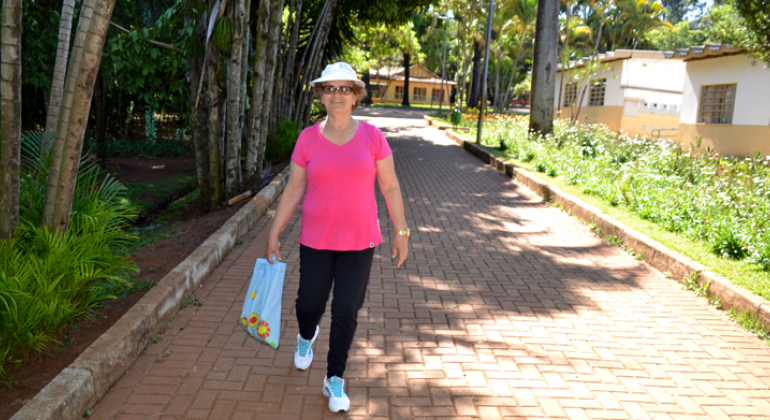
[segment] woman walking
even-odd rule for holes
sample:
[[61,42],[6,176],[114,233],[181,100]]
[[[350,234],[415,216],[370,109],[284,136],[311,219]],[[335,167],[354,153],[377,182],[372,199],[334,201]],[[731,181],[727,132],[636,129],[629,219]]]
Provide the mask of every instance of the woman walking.
[[406,224],[400,186],[395,172],[392,152],[382,132],[370,124],[352,118],[352,112],[366,95],[363,83],[349,64],[340,62],[326,66],[320,78],[310,82],[315,94],[327,111],[328,119],[303,130],[293,151],[289,181],[280,201],[268,238],[267,259],[271,264],[273,254],[281,261],[279,237],[304,196],[300,238],[300,283],[296,305],[299,330],[294,360],[298,369],[305,370],[310,367],[313,357],[313,345],[319,333],[319,326],[330,292],[333,288],[330,341],[323,392],[329,399],[329,407],[332,412],[349,411],[350,401],[345,392],[343,376],[357,324],[357,315],[364,302],[375,247],[382,242],[374,186],[376,180],[385,199],[396,233],[392,248],[392,258],[398,257],[397,267],[407,258],[409,230]]

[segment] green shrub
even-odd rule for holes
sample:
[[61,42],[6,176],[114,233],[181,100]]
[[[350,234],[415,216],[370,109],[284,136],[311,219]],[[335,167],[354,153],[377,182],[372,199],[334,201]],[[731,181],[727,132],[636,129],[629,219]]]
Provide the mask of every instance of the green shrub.
[[39,156],[44,136],[40,133],[24,133],[22,140],[23,171],[21,181],[21,211],[19,228],[8,241],[0,241],[0,338],[0,376],[31,354],[43,350],[52,343],[56,343],[57,334],[65,327],[105,300],[115,297],[109,292],[119,284],[123,284],[139,270],[123,253],[134,238],[124,231],[128,221],[136,216],[136,209],[124,198],[125,188],[108,175],[103,176],[94,162],[86,157],[82,158],[74,199],[69,232],[63,235],[55,234],[40,226],[48,167],[50,156],[42,161]]
[[525,163],[532,163],[535,170],[564,179],[569,185],[580,185],[585,193],[597,196],[610,205],[627,207],[644,219],[657,223],[666,230],[680,233],[691,239],[705,242],[714,253],[724,258],[748,261],[770,271],[770,158],[757,155],[743,159],[722,158],[709,149],[702,149],[699,142],[687,150],[670,141],[618,135],[602,125],[573,124],[563,120],[556,122],[552,133],[544,137],[529,133],[527,119],[490,118],[485,126],[482,143],[496,149],[500,138],[505,138],[508,145],[507,155]]
[[272,162],[281,162],[290,158],[297,140],[301,131],[298,127],[296,122],[289,120],[281,120],[276,131],[276,142],[275,147],[268,142],[265,153],[267,161]]

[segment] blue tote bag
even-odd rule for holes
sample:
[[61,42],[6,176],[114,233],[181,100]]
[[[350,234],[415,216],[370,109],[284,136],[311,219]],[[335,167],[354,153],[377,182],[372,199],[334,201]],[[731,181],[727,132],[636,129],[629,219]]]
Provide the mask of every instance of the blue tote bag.
[[245,297],[241,315],[240,324],[249,334],[258,340],[264,342],[274,348],[278,348],[280,335],[281,306],[286,264],[276,260],[274,255],[275,264],[271,264],[265,259],[258,259]]

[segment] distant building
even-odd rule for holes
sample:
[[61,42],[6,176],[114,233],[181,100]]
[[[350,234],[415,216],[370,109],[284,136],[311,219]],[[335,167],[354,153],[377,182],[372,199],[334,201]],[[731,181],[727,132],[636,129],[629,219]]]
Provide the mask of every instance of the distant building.
[[[410,67],[409,92],[404,92],[404,67],[374,69],[370,70],[371,97],[374,102],[401,103],[405,94],[409,94],[409,102],[415,104],[431,104],[438,105],[441,97],[442,77],[430,71],[421,64],[415,64]],[[451,89],[457,83],[450,81],[444,81],[443,104],[448,106]]]
[[[588,123],[602,123],[612,130],[632,135],[645,135],[656,138],[669,138],[676,139],[685,74],[685,64],[679,61],[665,59],[673,54],[659,51],[617,50],[598,55],[599,67],[596,74],[590,76],[589,85],[582,98],[582,105],[578,117],[579,122]],[[555,110],[562,119],[570,119],[578,101],[580,90],[579,82],[574,80],[572,75],[586,65],[587,59],[570,63],[569,68],[563,69],[559,67],[556,74]]]
[[678,140],[685,145],[694,144],[698,136],[702,137],[702,147],[711,147],[724,156],[748,157],[758,151],[764,156],[770,155],[770,65],[748,55],[740,48],[723,44],[689,48],[676,51],[670,61],[680,61],[686,63],[686,68]]

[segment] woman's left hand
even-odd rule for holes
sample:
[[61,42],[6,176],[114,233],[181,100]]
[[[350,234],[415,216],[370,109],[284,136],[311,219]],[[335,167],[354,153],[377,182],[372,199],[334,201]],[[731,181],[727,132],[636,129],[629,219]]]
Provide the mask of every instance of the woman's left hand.
[[407,257],[408,253],[408,237],[403,235],[396,235],[393,243],[392,250],[392,258],[396,258],[398,255],[397,265],[397,269],[401,266]]

